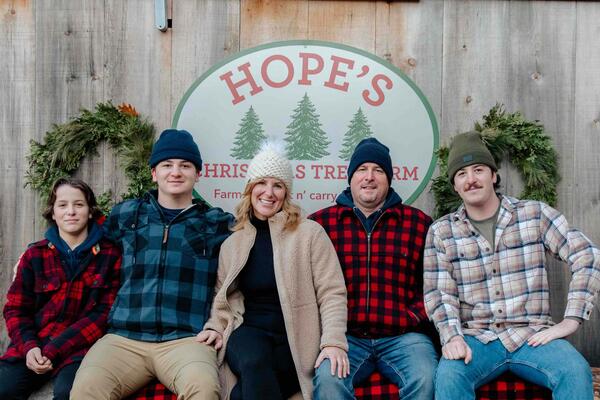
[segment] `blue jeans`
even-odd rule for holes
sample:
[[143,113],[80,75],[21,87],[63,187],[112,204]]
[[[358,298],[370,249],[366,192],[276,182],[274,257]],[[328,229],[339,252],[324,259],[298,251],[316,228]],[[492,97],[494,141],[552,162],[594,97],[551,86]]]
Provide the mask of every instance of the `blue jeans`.
[[325,360],[318,368],[313,379],[314,387],[314,400],[339,400],[354,399],[354,386],[359,384],[377,370],[384,376],[399,387],[399,393],[402,400],[433,400],[433,379],[437,363],[437,355],[430,339],[425,335],[418,333],[407,333],[402,335],[377,339],[363,339],[348,335],[350,370],[350,374],[345,378],[339,378],[331,375],[329,360]]
[[465,336],[465,340],[471,349],[473,357],[469,364],[465,365],[464,360],[448,360],[442,357],[438,367],[435,379],[435,395],[437,400],[475,399],[475,390],[480,386],[493,380],[506,371],[510,371],[521,378],[552,390],[554,400],[593,400],[593,390],[591,370],[588,364],[581,354],[568,342],[562,339],[554,340],[547,344],[536,347],[530,346],[526,343],[520,348],[512,353],[506,350],[499,339],[485,345],[473,337]]

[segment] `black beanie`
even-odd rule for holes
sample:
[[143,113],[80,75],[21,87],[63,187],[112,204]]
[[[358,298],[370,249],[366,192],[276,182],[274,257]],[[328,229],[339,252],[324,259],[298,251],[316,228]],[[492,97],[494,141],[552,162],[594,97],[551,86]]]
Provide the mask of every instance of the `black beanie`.
[[182,159],[193,163],[200,172],[202,168],[202,159],[197,145],[194,141],[192,136],[189,132],[185,130],[167,129],[162,132],[159,138],[154,145],[149,163],[152,169],[161,161],[169,159]]
[[348,168],[348,183],[350,183],[353,174],[359,166],[366,162],[371,162],[380,166],[384,171],[388,179],[388,183],[391,183],[393,172],[391,158],[389,152],[389,148],[381,143],[375,138],[368,138],[362,140],[356,147],[350,161]]

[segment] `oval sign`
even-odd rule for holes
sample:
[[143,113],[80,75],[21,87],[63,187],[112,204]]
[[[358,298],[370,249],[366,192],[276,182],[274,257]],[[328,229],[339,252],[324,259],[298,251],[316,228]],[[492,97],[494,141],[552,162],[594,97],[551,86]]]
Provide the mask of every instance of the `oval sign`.
[[412,203],[426,187],[435,167],[435,151],[438,147],[439,135],[436,119],[426,98],[417,86],[400,70],[388,62],[368,52],[341,44],[316,41],[287,41],[267,44],[240,52],[214,66],[193,83],[179,103],[174,117],[173,128],[189,130],[199,145],[204,164],[195,192],[211,204],[232,212],[239,201],[246,182],[247,166],[265,139],[280,141],[292,164],[295,176],[292,197],[308,213],[332,204],[339,193],[347,187],[347,166],[355,145],[365,137],[375,137],[390,148],[393,165],[393,186],[407,204]]

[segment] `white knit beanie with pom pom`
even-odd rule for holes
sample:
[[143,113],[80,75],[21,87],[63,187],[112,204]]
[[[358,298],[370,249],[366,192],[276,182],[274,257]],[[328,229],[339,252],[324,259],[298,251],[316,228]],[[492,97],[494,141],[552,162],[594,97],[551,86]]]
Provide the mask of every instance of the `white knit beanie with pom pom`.
[[292,192],[292,186],[293,174],[291,165],[285,154],[283,143],[269,141],[264,143],[256,156],[250,162],[247,173],[248,182],[255,180],[269,177],[281,180],[286,186],[288,191]]

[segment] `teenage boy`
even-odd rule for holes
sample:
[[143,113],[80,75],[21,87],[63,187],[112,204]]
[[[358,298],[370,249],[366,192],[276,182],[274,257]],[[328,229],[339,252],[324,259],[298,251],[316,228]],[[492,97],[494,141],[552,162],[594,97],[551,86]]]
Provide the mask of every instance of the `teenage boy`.
[[217,208],[211,208],[204,202],[193,198],[193,188],[200,175],[202,161],[197,145],[188,131],[169,129],[163,132],[154,146],[150,160],[153,181],[157,183],[158,189],[149,192],[139,199],[126,201],[114,207],[105,224],[105,231],[108,237],[123,247],[122,284],[110,314],[108,333],[94,345],[85,358],[77,374],[71,395],[72,399],[120,399],[128,396],[156,378],[181,399],[218,399],[219,389],[216,354],[213,348],[194,340],[209,316],[213,294],[220,245],[228,235],[232,216]]

